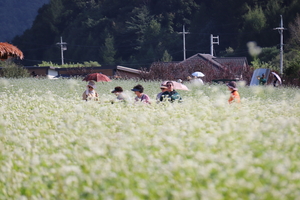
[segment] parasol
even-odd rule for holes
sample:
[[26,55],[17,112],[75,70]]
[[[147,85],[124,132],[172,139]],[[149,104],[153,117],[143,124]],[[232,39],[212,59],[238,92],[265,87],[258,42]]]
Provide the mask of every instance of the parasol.
[[271,72],[278,80],[281,85],[282,83],[282,81],[279,75],[274,72]]
[[177,90],[189,90],[184,84],[174,81],[165,81],[160,84],[162,85],[166,85],[167,82],[172,82],[174,86],[174,89]]
[[190,75],[197,77],[204,77],[205,75],[201,72],[195,71],[197,72],[195,72]]
[[111,80],[110,78],[103,74],[97,73],[91,73],[93,74],[89,74],[81,81],[90,81],[92,80],[98,82],[110,82]]
[[1,60],[5,60],[11,57],[20,57],[18,58],[23,59],[24,57],[22,51],[20,50],[15,46],[11,44],[4,42],[5,43],[1,42],[0,43],[0,58]]

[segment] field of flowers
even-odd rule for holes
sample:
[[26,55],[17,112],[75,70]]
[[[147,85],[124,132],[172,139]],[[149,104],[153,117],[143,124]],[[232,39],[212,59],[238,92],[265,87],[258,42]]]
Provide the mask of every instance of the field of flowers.
[[[159,91],[159,82],[137,82],[132,80],[119,80],[106,83],[97,83],[96,91],[100,94],[100,102],[87,102],[80,100],[86,84],[79,79],[61,79],[55,80],[27,78],[23,79],[0,79],[0,199],[109,199],[190,199],[300,199],[300,93],[298,88],[249,87],[240,85],[241,105],[228,105],[229,92],[225,85],[212,85],[198,86],[187,84],[191,91],[179,91],[183,99],[183,103],[170,103],[156,104],[154,98]],[[129,90],[138,83],[145,87],[145,92],[154,100],[151,105],[133,104],[134,93]],[[107,103],[115,97],[109,92],[116,86],[122,86],[131,100],[127,103]]]

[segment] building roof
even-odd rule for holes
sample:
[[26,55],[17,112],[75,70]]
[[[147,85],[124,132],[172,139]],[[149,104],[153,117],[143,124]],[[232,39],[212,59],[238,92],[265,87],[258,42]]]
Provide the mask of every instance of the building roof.
[[193,63],[195,61],[200,59],[201,60],[206,61],[214,65],[215,67],[223,69],[223,66],[213,59],[217,58],[209,54],[202,54],[198,53],[190,57],[183,61],[179,62],[179,64],[184,64]]
[[139,70],[135,69],[122,66],[117,66],[117,70],[125,71],[128,72],[138,74],[140,74],[141,70]]
[[29,69],[53,69],[53,70],[57,69],[57,68],[50,66],[45,66],[41,67],[37,66],[24,66],[24,68]]
[[200,59],[202,60],[210,63],[216,67],[220,69],[224,69],[231,66],[240,67],[242,67],[248,65],[247,58],[245,57],[225,57],[219,58],[215,57],[210,54],[204,54],[198,53],[190,57],[183,61],[179,62],[179,64],[183,64],[184,65],[195,62],[196,60]]
[[220,58],[214,58],[212,59],[224,66],[243,66],[248,65],[247,60],[247,58],[245,57],[224,57]]

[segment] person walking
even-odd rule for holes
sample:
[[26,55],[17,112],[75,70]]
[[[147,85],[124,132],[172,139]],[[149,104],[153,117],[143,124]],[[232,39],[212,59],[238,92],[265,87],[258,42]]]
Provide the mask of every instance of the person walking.
[[240,103],[240,96],[238,92],[237,93],[238,89],[236,83],[237,82],[232,81],[228,83],[227,86],[228,88],[231,92],[230,97],[228,101],[230,103],[237,102],[235,103]]

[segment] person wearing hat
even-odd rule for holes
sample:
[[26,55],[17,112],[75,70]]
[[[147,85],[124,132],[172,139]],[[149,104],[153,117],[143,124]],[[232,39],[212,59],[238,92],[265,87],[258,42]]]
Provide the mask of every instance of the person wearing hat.
[[132,90],[136,94],[135,101],[137,102],[141,102],[139,101],[146,103],[151,104],[150,101],[150,97],[146,94],[143,93],[144,89],[142,85],[138,84],[139,85],[134,86]]
[[161,92],[157,94],[156,100],[159,101],[160,101],[160,99],[163,93],[167,91],[167,86],[162,84],[160,86]]
[[230,98],[229,98],[228,102],[231,103],[235,102],[240,103],[240,97],[238,91],[237,93],[238,88],[237,87],[236,82],[232,81],[228,83],[227,86],[228,88],[231,92]]
[[116,101],[125,101],[126,99],[125,94],[124,96],[122,87],[118,86],[116,87],[115,87],[113,91],[110,92],[113,93],[117,96],[116,100],[111,101],[111,103],[114,103]]
[[167,90],[161,94],[160,101],[164,101],[166,99],[171,102],[173,102],[177,100],[180,102],[182,101],[182,99],[179,93],[175,90],[174,89],[174,85],[172,81],[170,81],[166,82],[166,84]]
[[88,101],[89,100],[98,100],[98,96],[99,96],[97,92],[95,90],[96,86],[94,81],[89,81],[88,85],[86,86],[86,90],[84,91],[82,95],[83,99],[84,100]]

